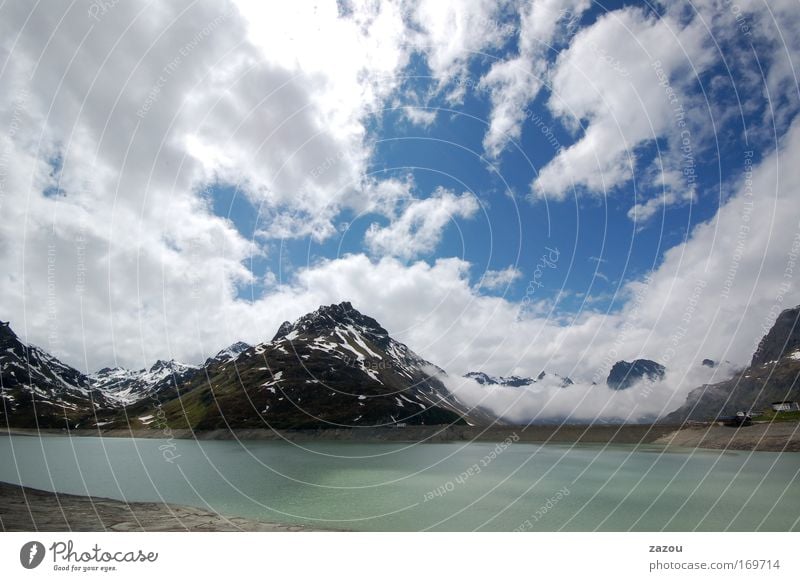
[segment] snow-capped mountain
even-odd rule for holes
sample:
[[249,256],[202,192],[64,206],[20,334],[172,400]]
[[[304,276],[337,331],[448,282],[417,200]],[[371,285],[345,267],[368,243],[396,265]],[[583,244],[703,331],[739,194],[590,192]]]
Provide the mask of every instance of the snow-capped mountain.
[[215,363],[222,363],[234,360],[242,353],[251,348],[250,345],[242,341],[237,341],[228,347],[220,351],[213,357],[206,360],[203,366],[209,366]]
[[[439,378],[444,372],[392,338],[378,322],[354,309],[350,303],[324,306],[292,323],[284,322],[272,340],[243,350],[236,359],[212,362],[200,373],[180,386],[181,399],[162,403],[169,426],[210,429],[230,427],[316,428],[410,424],[433,424],[486,421],[487,417],[484,413],[469,409],[451,395]],[[148,416],[147,401],[129,410],[128,416]]]
[[135,403],[149,396],[154,393],[176,388],[201,370],[201,367],[184,364],[173,360],[168,361],[160,360],[148,369],[130,370],[119,367],[102,369],[88,376],[93,386],[104,393],[119,406],[127,406]]
[[86,376],[38,347],[24,345],[6,323],[0,321],[0,425],[19,427],[74,427],[84,418],[114,407],[115,403]]
[[170,390],[177,396],[176,390],[207,367],[232,361],[252,346],[239,340],[207,360],[201,367],[170,360],[159,360],[148,369],[130,370],[122,367],[104,368],[88,376],[93,386],[101,390],[112,400],[121,406],[129,406],[158,392],[163,399],[165,391]]
[[535,378],[515,376],[495,376],[487,374],[483,372],[468,372],[464,377],[472,379],[481,385],[494,386],[494,385],[508,387],[527,387],[536,384],[554,384],[560,387],[565,388],[574,383],[569,377],[563,377],[554,373],[548,373],[543,371]]

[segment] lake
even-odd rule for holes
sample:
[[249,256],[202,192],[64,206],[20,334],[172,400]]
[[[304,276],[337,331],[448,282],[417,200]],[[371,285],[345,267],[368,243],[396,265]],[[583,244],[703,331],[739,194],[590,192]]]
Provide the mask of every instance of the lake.
[[800,453],[788,453],[691,450],[665,451],[657,446],[545,445],[526,443],[392,443],[233,441],[174,440],[174,461],[165,461],[166,440],[51,436],[0,436],[0,480],[46,490],[134,501],[157,501],[201,507],[224,514],[277,522],[299,523],[315,527],[372,531],[499,531],[522,530],[545,531],[695,531],[787,531],[800,529]]

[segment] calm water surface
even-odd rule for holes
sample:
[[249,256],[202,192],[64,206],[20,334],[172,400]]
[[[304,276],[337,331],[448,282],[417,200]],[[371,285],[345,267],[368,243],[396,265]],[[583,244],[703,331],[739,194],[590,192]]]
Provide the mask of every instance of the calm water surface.
[[541,445],[516,442],[498,453],[494,443],[467,443],[425,444],[324,442],[302,443],[175,440],[178,459],[167,463],[159,449],[166,441],[145,439],[0,436],[0,480],[48,490],[134,501],[162,501],[211,509],[222,514],[329,528],[395,531],[438,530],[525,530],[557,531],[694,530],[783,531],[800,529],[800,453],[726,452],[695,450],[665,452],[655,447]]

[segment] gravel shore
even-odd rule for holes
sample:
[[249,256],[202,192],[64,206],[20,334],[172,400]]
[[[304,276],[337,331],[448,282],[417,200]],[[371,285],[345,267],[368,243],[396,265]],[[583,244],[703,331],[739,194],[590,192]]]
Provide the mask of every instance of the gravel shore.
[[313,530],[297,525],[265,523],[238,517],[226,517],[197,508],[159,503],[128,503],[121,501],[49,492],[7,483],[0,483],[0,530],[5,532],[20,531],[42,531],[51,532],[74,531],[184,531],[195,532],[268,531],[291,532]]
[[737,428],[716,425],[692,427],[686,427],[656,439],[653,443],[669,446],[694,448],[786,452],[800,452],[800,422],[776,422],[774,423],[755,424],[747,427]]

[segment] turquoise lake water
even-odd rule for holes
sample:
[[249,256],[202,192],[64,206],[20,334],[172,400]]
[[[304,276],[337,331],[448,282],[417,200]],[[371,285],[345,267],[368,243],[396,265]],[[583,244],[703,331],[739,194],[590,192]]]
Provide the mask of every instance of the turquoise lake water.
[[431,444],[323,442],[301,443],[174,440],[176,460],[167,463],[159,447],[168,444],[164,440],[111,438],[2,436],[0,440],[0,480],[42,489],[132,501],[156,501],[197,506],[228,515],[328,528],[379,531],[447,530],[622,531],[722,531],[800,531],[800,454],[763,452],[669,451],[654,446],[550,445],[513,443],[503,450],[492,443],[457,443]]

